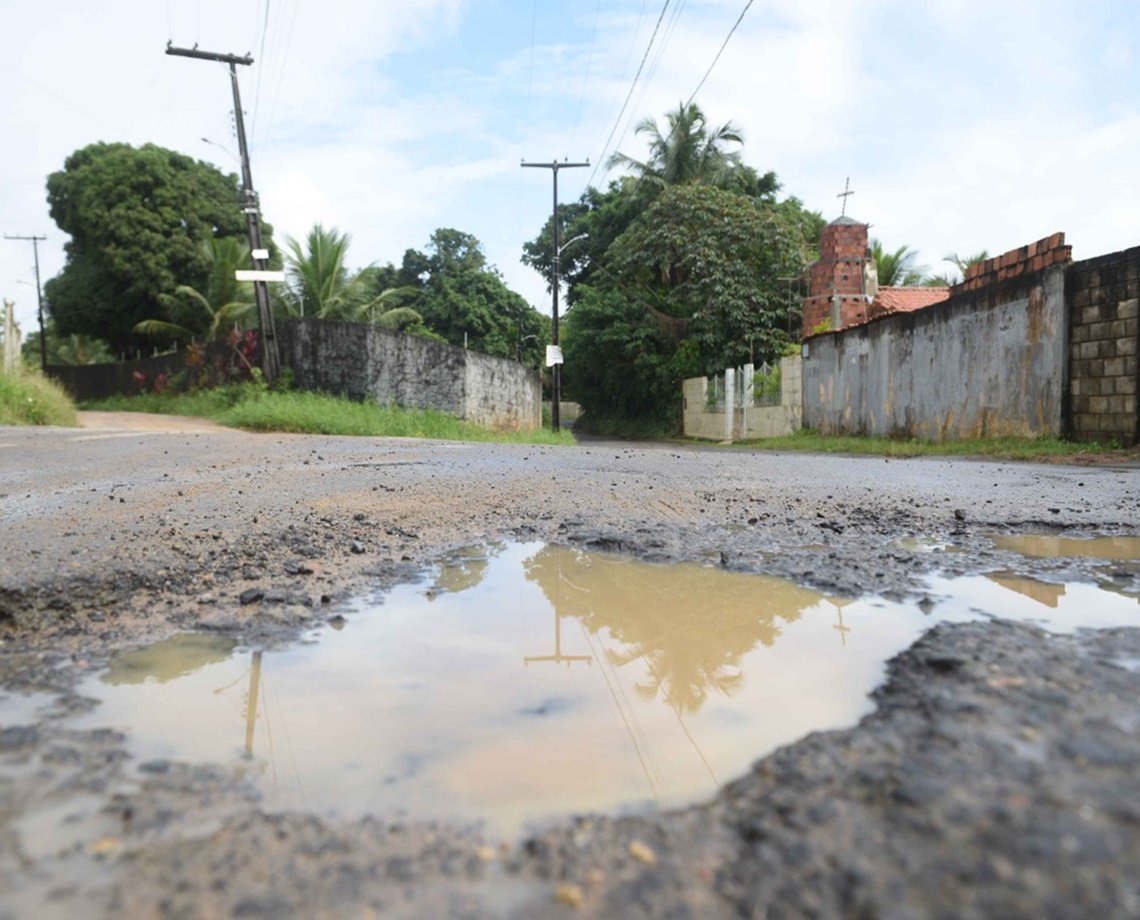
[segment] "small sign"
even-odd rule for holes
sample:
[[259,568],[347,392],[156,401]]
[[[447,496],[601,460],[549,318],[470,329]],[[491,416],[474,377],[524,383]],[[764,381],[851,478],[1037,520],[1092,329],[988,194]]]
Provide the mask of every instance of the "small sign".
[[560,346],[554,345],[546,345],[546,367],[563,364],[563,355]]
[[266,260],[269,258],[269,253],[268,249],[253,249],[251,254],[253,259]]
[[250,282],[260,281],[271,282],[285,282],[285,275],[284,271],[276,270],[235,270],[235,277],[237,281]]

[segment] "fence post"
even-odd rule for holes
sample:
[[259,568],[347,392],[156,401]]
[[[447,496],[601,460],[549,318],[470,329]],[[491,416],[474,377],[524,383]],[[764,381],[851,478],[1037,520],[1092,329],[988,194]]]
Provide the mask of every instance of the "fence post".
[[724,413],[725,421],[725,443],[732,443],[733,436],[735,409],[734,401],[736,393],[735,373],[733,368],[725,368],[725,377]]

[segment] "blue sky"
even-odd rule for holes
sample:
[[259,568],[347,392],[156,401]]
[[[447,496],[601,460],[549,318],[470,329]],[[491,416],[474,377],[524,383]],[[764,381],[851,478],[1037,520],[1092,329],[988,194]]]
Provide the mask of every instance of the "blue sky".
[[[316,220],[352,233],[353,266],[400,260],[406,247],[423,248],[435,227],[449,226],[475,234],[510,285],[541,309],[549,309],[543,280],[518,262],[522,243],[534,236],[551,209],[550,173],[519,168],[519,160],[600,159],[616,148],[639,157],[644,149],[631,126],[690,97],[745,4],[745,0],[671,0],[662,17],[663,0],[324,0],[111,0],[101,3],[55,0],[48,6],[0,0],[0,118],[5,140],[0,151],[0,231],[48,235],[40,254],[45,281],[62,267],[64,238],[48,217],[43,183],[71,151],[94,141],[156,142],[236,172],[225,67],[163,55],[165,43],[254,55],[256,64],[242,72],[243,105],[252,134],[253,173],[266,217],[279,235],[302,236]],[[1140,172],[1140,3],[995,0],[755,0],[696,100],[716,124],[730,119],[743,130],[747,163],[778,172],[786,192],[832,218],[847,174],[856,192],[847,208],[891,248],[908,243],[934,271],[947,252],[1002,251],[1063,229],[1080,259],[1140,244],[1137,184]],[[15,301],[25,333],[35,327],[30,246],[7,242],[0,245],[0,294]],[[606,181],[601,167],[560,173],[561,201],[576,199],[588,180]],[[662,21],[639,83],[632,81],[659,17]],[[633,84],[628,110],[616,117]]]

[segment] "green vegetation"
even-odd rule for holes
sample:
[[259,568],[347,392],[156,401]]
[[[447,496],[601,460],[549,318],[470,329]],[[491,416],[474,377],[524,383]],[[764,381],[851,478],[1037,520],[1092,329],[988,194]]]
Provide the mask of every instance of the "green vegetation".
[[109,411],[136,411],[210,418],[226,426],[251,430],[336,435],[412,437],[436,439],[573,445],[574,441],[570,432],[496,432],[457,419],[443,412],[386,407],[317,393],[270,391],[260,384],[250,383],[180,394],[154,393],[116,397],[89,404],[85,408]]
[[176,317],[155,317],[155,305],[174,295],[179,284],[205,292],[210,269],[209,258],[202,250],[203,239],[245,237],[245,217],[235,203],[239,200],[237,176],[225,176],[214,167],[171,150],[149,144],[137,149],[122,143],[92,143],[67,157],[63,170],[49,175],[47,184],[50,215],[68,237],[64,270],[46,283],[45,296],[59,335],[79,334],[105,339],[115,353],[131,349],[134,326],[148,319],[178,321]]
[[42,375],[39,370],[19,367],[12,373],[0,372],[0,425],[31,425],[76,426],[77,422],[75,407],[66,393],[58,384]]
[[[644,162],[618,152],[609,163],[633,173],[611,183],[605,192],[589,187],[578,202],[558,207],[561,240],[586,235],[560,258],[560,273],[569,286],[563,346],[566,362],[563,377],[567,395],[583,405],[588,430],[629,435],[646,430],[676,432],[680,417],[679,384],[684,377],[718,372],[727,366],[776,360],[794,335],[798,338],[798,306],[782,278],[795,278],[815,255],[824,221],[793,198],[777,201],[779,182],[773,172],[760,173],[744,163],[738,148],[742,136],[731,123],[710,128],[698,106],[688,105],[667,113],[664,128],[649,118],[636,129],[649,140],[649,155]],[[549,219],[537,237],[524,246],[523,261],[548,277],[552,261],[553,223]]]
[[809,430],[802,430],[792,435],[752,441],[735,441],[732,448],[868,455],[902,458],[929,456],[978,456],[1010,460],[1047,458],[1099,453],[1115,448],[1111,445],[1075,443],[1051,437],[1033,438],[994,438],[933,442],[910,439],[905,440],[880,437],[839,436],[825,435]]

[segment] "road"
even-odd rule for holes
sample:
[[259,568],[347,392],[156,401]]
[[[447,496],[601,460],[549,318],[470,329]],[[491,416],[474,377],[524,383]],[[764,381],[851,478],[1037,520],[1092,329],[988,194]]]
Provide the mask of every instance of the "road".
[[[1111,865],[1140,863],[1138,781],[1119,759],[1136,756],[1138,674],[1103,662],[1140,656],[1133,629],[1060,640],[1023,627],[974,624],[938,630],[895,663],[875,714],[854,730],[809,738],[773,756],[706,806],[655,818],[601,819],[550,829],[499,853],[462,830],[371,822],[339,824],[311,816],[263,814],[232,781],[190,764],[139,780],[123,760],[121,738],[75,732],[49,716],[27,724],[0,719],[0,878],[15,894],[0,898],[0,917],[51,905],[58,915],[309,916],[365,913],[554,916],[574,902],[581,913],[603,915],[1042,915],[1079,909],[1126,917],[1140,902],[1135,880]],[[496,540],[524,539],[613,551],[661,562],[692,561],[786,577],[827,593],[914,598],[926,573],[966,574],[1000,568],[1067,581],[1105,578],[1093,559],[1027,560],[994,547],[993,533],[1136,534],[1140,518],[1140,473],[1135,466],[1097,468],[958,460],[892,460],[594,442],[566,448],[240,433],[193,421],[89,414],[82,429],[0,429],[0,518],[4,530],[0,587],[0,683],[10,707],[29,690],[54,693],[64,714],[82,705],[71,693],[79,676],[117,650],[182,629],[221,630],[241,641],[288,641],[356,594],[401,582],[451,548]],[[127,816],[105,848],[96,841],[73,853],[29,857],[19,833],[70,784]],[[992,672],[1013,667],[1038,696],[993,692]],[[1140,593],[1140,568],[1118,564],[1113,589]],[[953,554],[908,550],[898,541],[909,536],[953,544]],[[1020,731],[1032,721],[1039,766],[1027,773]],[[1085,740],[1077,754],[1063,755],[1063,745],[1078,729]]]

